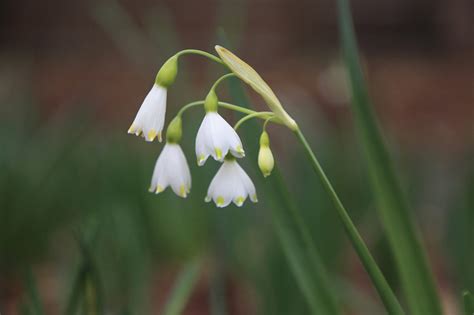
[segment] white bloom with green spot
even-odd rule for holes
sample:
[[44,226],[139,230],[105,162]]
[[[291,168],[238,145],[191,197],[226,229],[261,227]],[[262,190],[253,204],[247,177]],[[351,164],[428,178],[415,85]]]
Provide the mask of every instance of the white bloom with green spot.
[[226,207],[232,202],[239,207],[242,206],[248,196],[253,203],[257,202],[256,188],[250,178],[234,158],[226,158],[224,162],[211,182],[205,200],[207,203],[213,200],[218,207]]
[[211,111],[206,113],[197,134],[195,147],[198,165],[201,166],[205,163],[209,156],[211,156],[216,160],[222,162],[224,158],[229,152],[234,156],[238,158],[244,157],[245,155],[240,138],[234,129],[229,125],[225,119],[216,112]]
[[191,187],[191,177],[188,164],[184,154],[179,144],[167,142],[157,160],[154,170],[151,185],[149,190],[150,192],[159,193],[165,190],[169,185],[176,195],[185,198],[190,191]]
[[143,102],[133,122],[128,131],[129,134],[142,135],[146,141],[150,142],[157,138],[161,143],[162,139],[162,132],[164,124],[166,111],[167,89],[160,85],[155,83]]

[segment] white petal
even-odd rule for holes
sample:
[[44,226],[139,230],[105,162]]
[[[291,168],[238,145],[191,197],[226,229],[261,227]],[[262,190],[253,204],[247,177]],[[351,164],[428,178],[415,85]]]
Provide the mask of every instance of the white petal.
[[208,116],[206,115],[203,120],[197,133],[195,147],[198,164],[200,166],[202,166],[210,155],[208,148],[209,146],[209,140],[212,136],[209,130],[208,120]]
[[166,172],[167,167],[166,166],[167,159],[169,147],[166,144],[159,156],[155,165],[151,183],[149,190],[151,192],[159,193],[163,191],[167,188],[169,184],[168,179]]
[[226,120],[222,118],[218,113],[213,118],[215,126],[216,132],[216,140],[217,145],[223,147],[225,151],[224,157],[229,151],[235,156],[240,158],[245,155],[243,150],[241,141],[239,137],[234,128],[229,125]]
[[128,131],[128,133],[138,135],[142,134],[146,141],[153,141],[157,136],[159,141],[161,141],[161,134],[163,129],[166,111],[167,89],[156,84],[154,84],[152,88],[144,100],[133,122]]
[[252,181],[245,171],[243,170],[241,166],[237,164],[238,170],[240,174],[239,177],[243,185],[243,186],[251,201],[255,203],[258,201],[255,187]]

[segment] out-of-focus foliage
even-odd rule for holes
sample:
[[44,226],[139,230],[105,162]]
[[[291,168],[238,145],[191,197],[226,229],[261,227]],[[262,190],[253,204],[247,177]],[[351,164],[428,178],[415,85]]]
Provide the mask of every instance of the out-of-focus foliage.
[[[203,201],[209,183],[218,165],[212,162],[199,169],[194,160],[194,135],[203,114],[199,109],[185,115],[183,145],[193,176],[192,191],[187,200],[180,199],[168,190],[158,196],[147,192],[153,165],[163,145],[149,144],[125,133],[128,127],[95,118],[96,114],[82,108],[99,108],[104,104],[73,104],[72,110],[60,110],[52,115],[45,115],[35,99],[28,98],[32,85],[25,84],[19,93],[11,93],[0,101],[0,286],[12,286],[23,278],[29,268],[49,266],[57,276],[58,286],[46,287],[40,275],[35,274],[36,283],[22,293],[24,301],[32,301],[36,286],[42,298],[41,290],[52,290],[60,310],[66,310],[76,280],[85,263],[81,241],[86,244],[99,278],[104,310],[112,314],[153,314],[165,304],[157,300],[157,291],[171,288],[167,278],[174,270],[199,256],[204,261],[199,284],[195,290],[207,290],[214,314],[230,313],[236,303],[253,305],[256,314],[308,314],[309,308],[285,258],[273,225],[271,206],[282,201],[271,187],[272,175],[265,181],[257,169],[258,132],[253,139],[247,125],[241,128],[248,158],[241,164],[255,181],[261,202],[255,205],[217,209]],[[379,314],[383,312],[375,293],[365,287],[366,277],[346,239],[330,202],[316,178],[309,176],[311,169],[297,144],[288,141],[281,127],[270,127],[269,131],[277,164],[287,187],[309,230],[343,308],[357,314]],[[300,121],[332,182],[393,287],[398,288],[393,261],[378,220],[374,214],[375,207],[368,188],[368,179],[350,128],[335,128],[312,103],[307,109],[300,108],[295,117]],[[143,18],[144,24],[137,28],[119,3],[106,0],[91,9],[91,15],[108,32],[122,54],[140,69],[154,68],[182,46],[177,39],[172,17],[162,6],[150,9]],[[457,183],[459,194],[445,205],[452,209],[445,225],[446,247],[442,248],[450,273],[456,281],[448,290],[455,297],[464,289],[473,290],[473,229],[472,172]],[[206,91],[198,90],[189,80],[194,76],[184,60],[177,81],[170,91],[168,118],[185,102],[204,98]],[[399,157],[410,171],[407,177],[415,204],[421,204],[425,201],[417,193],[426,182],[421,176],[431,173],[430,164],[403,151]],[[210,87],[218,72],[203,63],[201,79]],[[247,292],[245,303],[228,292],[234,290]],[[220,11],[235,13],[223,0]],[[221,94],[238,102],[232,90]],[[229,38],[240,38],[240,33],[231,33]]]

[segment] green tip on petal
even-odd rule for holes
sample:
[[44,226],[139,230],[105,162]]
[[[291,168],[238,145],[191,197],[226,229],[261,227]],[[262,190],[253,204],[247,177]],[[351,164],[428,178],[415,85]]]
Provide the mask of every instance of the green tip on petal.
[[244,204],[245,198],[242,196],[240,196],[236,198],[235,201],[236,205],[238,206],[242,206],[243,202]]
[[155,192],[156,194],[160,193],[164,191],[164,188],[162,186],[158,185]]
[[222,207],[223,206],[225,201],[224,198],[225,197],[219,196],[218,196],[216,200],[216,203],[218,207]]
[[153,141],[158,134],[156,131],[157,130],[152,129],[148,132],[147,136],[149,140],[149,141]]
[[252,195],[250,199],[251,199],[251,201],[255,203],[258,202],[257,195],[255,194],[253,195]]
[[198,166],[202,166],[205,160],[205,156],[204,155],[200,155],[198,158],[197,162]]
[[188,192],[185,186],[186,185],[181,185],[180,187],[180,191],[179,196],[183,198],[186,198],[187,196],[187,192]]
[[242,147],[243,146],[239,145],[236,147],[236,152],[237,152],[242,155],[245,156],[245,152]]
[[215,148],[215,153],[218,160],[221,160],[222,158],[222,153],[221,149],[217,148]]

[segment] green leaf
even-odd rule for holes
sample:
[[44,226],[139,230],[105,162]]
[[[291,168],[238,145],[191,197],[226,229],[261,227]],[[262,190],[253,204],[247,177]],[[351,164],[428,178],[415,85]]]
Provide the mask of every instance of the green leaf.
[[339,16],[339,24],[342,48],[349,76],[352,94],[352,106],[358,130],[368,163],[368,168],[375,197],[378,204],[377,208],[385,230],[395,258],[405,296],[412,314],[435,315],[442,313],[433,278],[415,225],[388,153],[375,117],[371,108],[362,70],[360,65],[348,0],[338,0]]
[[474,315],[474,298],[472,294],[468,291],[464,291],[463,293],[463,297],[464,311],[465,315]]
[[45,314],[43,308],[42,304],[39,297],[37,286],[35,278],[31,269],[30,268],[27,272],[26,281],[26,288],[28,295],[29,303],[29,310],[30,310],[29,314],[40,315],[41,315]]
[[163,315],[177,315],[181,314],[184,309],[194,287],[198,279],[201,262],[202,261],[196,260],[189,263],[184,267],[179,276],[175,284],[164,308]]

